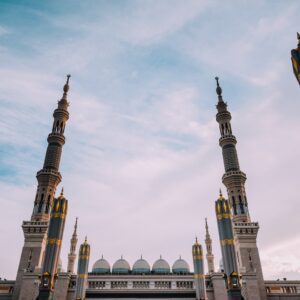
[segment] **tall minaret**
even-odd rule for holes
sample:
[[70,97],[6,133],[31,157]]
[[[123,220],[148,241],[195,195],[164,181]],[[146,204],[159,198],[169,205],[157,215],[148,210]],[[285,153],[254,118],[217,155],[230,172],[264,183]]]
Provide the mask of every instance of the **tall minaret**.
[[227,189],[228,197],[232,214],[233,231],[236,247],[236,251],[239,273],[255,272],[257,277],[257,283],[259,287],[261,300],[266,299],[266,294],[261,264],[256,240],[259,228],[259,224],[256,222],[251,222],[245,188],[246,175],[240,169],[237,152],[235,146],[237,142],[235,137],[232,133],[231,120],[231,115],[227,108],[227,103],[223,102],[222,91],[220,86],[218,77],[216,77],[217,86],[216,90],[218,97],[216,121],[219,123],[220,132],[221,136],[219,140],[219,143],[222,149],[223,158],[225,169],[225,173],[222,178],[222,180]]
[[74,266],[76,258],[76,248],[78,240],[77,235],[77,226],[78,218],[76,218],[74,229],[74,231],[72,237],[70,241],[70,252],[68,255],[68,261],[67,272],[72,273],[74,273]]
[[69,89],[69,81],[70,75],[68,75],[66,84],[64,86],[62,99],[58,102],[58,106],[53,115],[54,119],[52,131],[48,136],[48,146],[43,167],[37,174],[38,185],[34,203],[33,213],[32,211],[31,221],[23,221],[22,227],[23,229],[25,240],[18,268],[16,282],[15,281],[13,299],[18,299],[22,281],[23,273],[27,271],[33,272],[37,266],[39,269],[42,265],[43,258],[46,242],[46,235],[48,227],[50,208],[52,204],[56,189],[62,178],[59,170],[62,148],[65,142],[64,132],[67,121],[69,117],[68,109],[67,93]]
[[47,235],[47,242],[44,261],[38,300],[52,300],[55,281],[57,277],[57,268],[59,259],[64,230],[68,207],[68,200],[63,196],[63,188],[59,197],[54,199],[52,207],[51,212],[50,222]]
[[206,295],[205,276],[204,271],[203,254],[203,250],[201,244],[199,244],[197,238],[196,239],[194,246],[193,244],[192,251],[193,256],[194,272],[194,279],[196,294],[196,300],[203,300],[207,299]]
[[75,299],[81,300],[85,299],[85,295],[86,287],[87,283],[88,269],[90,254],[90,246],[87,242],[87,238],[85,238],[85,242],[80,246],[78,262],[77,277]]
[[220,241],[223,262],[224,266],[224,270],[226,275],[227,281],[228,298],[233,300],[234,299],[241,300],[241,292],[238,273],[238,269],[236,260],[235,249],[235,244],[233,234],[231,217],[231,213],[229,203],[223,196],[220,190],[220,195],[218,199],[215,203],[215,208],[218,226],[219,237]]
[[216,91],[218,96],[218,101],[217,108],[218,112],[216,116],[216,119],[219,124],[219,127],[221,136],[219,140],[219,143],[222,149],[224,165],[225,169],[225,173],[222,178],[223,182],[227,189],[230,204],[232,208],[233,218],[234,221],[250,221],[250,218],[248,210],[248,206],[245,188],[246,174],[241,171],[239,164],[238,157],[235,145],[236,145],[237,141],[235,137],[232,133],[231,120],[231,113],[227,109],[227,104],[223,100],[222,94],[222,90],[219,84],[218,77],[216,77],[217,85]]
[[206,251],[207,252],[206,254],[208,269],[208,273],[212,273],[215,271],[214,268],[214,256],[212,252],[212,240],[209,233],[208,227],[207,218],[205,218],[205,225],[206,233],[205,237]]

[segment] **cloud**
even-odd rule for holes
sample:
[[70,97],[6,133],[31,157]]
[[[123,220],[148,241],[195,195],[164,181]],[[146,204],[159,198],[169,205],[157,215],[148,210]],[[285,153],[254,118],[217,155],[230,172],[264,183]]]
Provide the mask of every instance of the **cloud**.
[[[220,258],[220,250],[214,212],[214,203],[224,172],[214,106],[216,101],[214,75],[220,72],[224,96],[233,115],[233,128],[238,140],[238,152],[242,170],[248,174],[247,189],[252,219],[260,221],[259,244],[266,279],[287,276],[293,271],[293,278],[299,278],[299,269],[296,262],[292,268],[291,261],[300,261],[297,253],[299,220],[294,212],[297,202],[299,176],[297,167],[299,142],[297,86],[291,73],[288,48],[295,42],[290,34],[297,23],[298,2],[270,8],[267,2],[259,1],[243,5],[224,4],[202,1],[163,1],[130,1],[120,5],[95,3],[88,6],[79,3],[70,10],[64,4],[35,8],[25,13],[34,15],[32,23],[22,19],[25,8],[19,7],[15,11],[31,34],[22,37],[20,25],[14,25],[3,44],[5,49],[1,67],[0,97],[1,189],[1,204],[8,213],[1,218],[2,238],[14,248],[0,260],[2,275],[14,279],[23,240],[20,223],[30,218],[36,182],[34,173],[41,168],[46,148],[46,138],[52,126],[52,113],[61,94],[65,73],[71,72],[70,115],[66,130],[66,141],[61,162],[62,184],[70,204],[61,256],[65,267],[75,217],[79,216],[79,242],[87,235],[92,247],[91,264],[103,254],[112,264],[121,254],[132,263],[142,254],[152,263],[162,254],[171,264],[181,254],[192,266],[191,247],[196,234],[202,242],[204,235],[204,217],[208,217],[217,264]],[[281,243],[290,250],[278,246],[282,236],[287,239]],[[43,34],[33,27],[39,24]]]

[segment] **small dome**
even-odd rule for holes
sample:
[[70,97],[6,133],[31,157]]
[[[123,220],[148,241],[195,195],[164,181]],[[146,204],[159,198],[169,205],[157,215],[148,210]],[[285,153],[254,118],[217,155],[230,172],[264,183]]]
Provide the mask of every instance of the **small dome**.
[[134,269],[132,269],[134,273],[142,274],[145,273],[143,274],[147,273],[150,273],[150,266],[148,262],[144,259],[142,257],[134,263],[133,268]]
[[178,274],[186,273],[190,273],[190,269],[188,263],[180,257],[179,259],[175,261],[172,267],[172,272]]
[[92,268],[92,272],[94,273],[105,274],[110,273],[110,266],[108,262],[102,257],[102,258],[96,261],[93,266]]
[[115,273],[129,273],[130,269],[130,265],[129,264],[125,259],[122,258],[118,260],[113,264],[112,272]]
[[163,259],[162,258],[161,256],[160,259],[159,259],[153,264],[152,271],[155,273],[170,273],[170,267],[167,261]]

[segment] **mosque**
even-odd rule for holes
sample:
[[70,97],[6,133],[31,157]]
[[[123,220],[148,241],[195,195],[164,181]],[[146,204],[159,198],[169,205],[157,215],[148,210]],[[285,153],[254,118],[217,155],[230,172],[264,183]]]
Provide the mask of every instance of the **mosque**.
[[141,256],[132,266],[122,257],[111,265],[103,256],[89,267],[90,251],[91,247],[86,238],[77,251],[77,219],[74,226],[74,231],[70,241],[67,271],[61,270],[60,253],[68,207],[68,202],[62,190],[59,196],[55,197],[57,187],[62,178],[59,169],[63,146],[65,142],[64,132],[69,116],[68,108],[69,74],[62,95],[53,114],[54,119],[51,133],[47,136],[48,145],[43,166],[36,176],[38,184],[30,220],[23,221],[24,245],[21,252],[19,264],[15,280],[0,280],[0,299],[12,300],[51,299],[63,300],[86,299],[179,299],[183,300],[196,299],[222,300],[231,299],[264,300],[279,300],[300,299],[300,281],[286,280],[274,281],[264,280],[257,242],[259,224],[251,219],[245,187],[246,175],[240,168],[236,146],[237,141],[231,125],[231,115],[224,100],[218,78],[216,76],[217,109],[216,120],[219,126],[220,135],[219,144],[221,148],[225,170],[222,180],[227,189],[227,200],[221,193],[215,203],[216,220],[218,224],[219,238],[222,255],[223,267],[219,270],[215,269],[212,242],[206,220],[205,252],[201,244],[196,240],[190,249],[193,260],[193,270],[181,256],[171,265],[161,256],[152,266]]

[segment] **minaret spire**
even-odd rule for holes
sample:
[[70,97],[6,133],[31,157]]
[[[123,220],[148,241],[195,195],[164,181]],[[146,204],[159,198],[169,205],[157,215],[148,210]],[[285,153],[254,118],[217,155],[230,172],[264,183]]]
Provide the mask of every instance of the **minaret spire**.
[[206,254],[208,268],[208,272],[211,273],[212,273],[215,271],[214,268],[214,256],[212,250],[212,240],[210,236],[208,227],[207,218],[205,218],[205,224],[206,234],[205,238],[206,250],[207,253]]
[[[227,187],[228,200],[224,201],[222,193],[220,192],[219,202],[217,202],[217,210],[222,210],[222,204],[230,208],[232,215],[232,225],[234,242],[236,245],[236,253],[234,254],[238,258],[237,263],[238,271],[234,265],[234,270],[239,273],[250,272],[254,269],[256,270],[256,275],[258,291],[253,299],[266,300],[266,293],[259,253],[257,246],[257,235],[259,228],[258,222],[251,222],[246,194],[245,183],[247,178],[245,173],[240,170],[239,162],[236,147],[237,139],[232,133],[231,120],[231,114],[227,109],[227,103],[224,102],[222,96],[222,90],[219,83],[219,79],[216,77],[217,87],[216,91],[218,96],[217,111],[216,119],[219,124],[220,134],[219,144],[222,149],[223,160],[225,169],[225,172],[222,178],[222,182]],[[228,213],[220,215],[218,211],[217,215],[224,224],[227,228],[226,221],[229,224]],[[243,291],[249,290],[253,294],[254,290],[250,283],[248,287],[247,284],[244,276],[243,286],[247,287]],[[251,264],[249,261],[249,248],[251,248]],[[223,257],[224,266],[225,265],[224,256]],[[226,201],[230,202],[228,206]],[[230,252],[234,253],[231,248]]]
[[[222,90],[219,84],[219,79],[220,78],[216,77],[217,85],[216,91],[219,99],[217,106],[218,114],[217,112],[216,119],[219,124],[219,127],[221,136],[219,140],[219,143],[222,149],[225,170],[225,174],[223,176],[223,182],[227,188],[227,190],[231,207],[232,207],[233,219],[237,221],[250,221],[250,216],[248,210],[248,206],[245,188],[246,174],[241,171],[240,168],[236,149],[236,145],[237,141],[235,137],[232,133],[231,120],[231,113],[227,109],[227,104],[223,101],[222,94]],[[221,189],[219,194],[222,194]]]
[[67,110],[69,104],[66,99],[69,88],[69,81],[70,75],[68,75],[66,83],[64,87],[64,93],[62,99],[58,102],[58,106],[53,115],[54,119],[52,131],[48,136],[48,147],[47,149],[43,168],[37,172],[38,187],[32,216],[32,220],[39,221],[49,220],[50,207],[51,207],[56,188],[62,178],[59,169],[62,151],[62,148],[65,142],[64,134],[66,123],[69,118],[69,114]]
[[78,219],[76,216],[75,226],[74,224],[74,229],[72,237],[70,241],[70,251],[68,255],[68,262],[67,271],[70,273],[74,273],[74,268],[76,257],[76,248],[78,240],[77,235],[77,229]]

